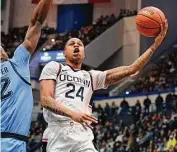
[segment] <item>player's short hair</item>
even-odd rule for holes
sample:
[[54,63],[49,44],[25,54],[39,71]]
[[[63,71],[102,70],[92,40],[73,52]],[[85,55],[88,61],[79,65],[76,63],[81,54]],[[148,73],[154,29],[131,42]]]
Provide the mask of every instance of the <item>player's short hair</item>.
[[70,39],[66,41],[64,48],[64,50],[66,46],[70,41],[74,40],[78,40],[81,41],[83,45],[84,45],[84,44],[81,39],[74,37],[75,38],[70,38]]

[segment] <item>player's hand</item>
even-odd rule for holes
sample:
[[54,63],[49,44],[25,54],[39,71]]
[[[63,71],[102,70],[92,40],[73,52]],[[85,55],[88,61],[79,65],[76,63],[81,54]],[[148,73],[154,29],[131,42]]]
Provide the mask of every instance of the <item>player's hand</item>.
[[168,23],[166,19],[164,22],[164,24],[161,24],[161,31],[159,35],[155,38],[155,46],[157,46],[157,47],[161,44],[167,33],[168,27]]
[[72,116],[71,117],[73,120],[83,125],[83,126],[86,130],[86,127],[89,127],[90,129],[94,129],[93,128],[90,124],[89,122],[94,123],[98,123],[98,122],[97,118],[94,117],[90,115],[84,113],[78,112],[73,112]]

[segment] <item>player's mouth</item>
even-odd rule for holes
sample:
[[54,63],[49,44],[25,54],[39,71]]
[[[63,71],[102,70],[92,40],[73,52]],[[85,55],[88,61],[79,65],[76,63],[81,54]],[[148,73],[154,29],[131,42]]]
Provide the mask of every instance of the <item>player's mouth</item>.
[[78,48],[75,48],[73,53],[74,55],[74,56],[79,54],[79,52],[80,52]]

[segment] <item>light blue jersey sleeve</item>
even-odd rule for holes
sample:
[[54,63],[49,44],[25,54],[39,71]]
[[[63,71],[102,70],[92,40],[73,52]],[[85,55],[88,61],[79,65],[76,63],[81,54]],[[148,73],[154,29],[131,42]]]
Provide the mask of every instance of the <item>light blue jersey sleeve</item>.
[[14,53],[14,55],[12,59],[10,59],[10,61],[16,70],[16,72],[17,70],[20,76],[21,74],[21,78],[22,77],[28,82],[30,82],[30,74],[29,63],[31,55],[29,51],[25,48],[23,44],[22,44],[20,45],[19,45],[16,49]]
[[14,55],[11,61],[17,64],[20,64],[25,66],[29,65],[29,63],[31,55],[29,51],[25,48],[23,44],[22,44],[20,45],[16,48],[16,49],[14,53]]

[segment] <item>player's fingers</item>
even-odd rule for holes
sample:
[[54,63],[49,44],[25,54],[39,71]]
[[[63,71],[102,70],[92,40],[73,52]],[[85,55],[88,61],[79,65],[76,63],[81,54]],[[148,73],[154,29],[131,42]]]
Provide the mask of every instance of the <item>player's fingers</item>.
[[161,34],[163,30],[164,29],[164,25],[162,24],[160,24],[161,28]]
[[165,20],[165,26],[167,29],[168,26],[168,22],[166,18]]
[[86,116],[96,121],[98,121],[98,120],[95,116],[87,114],[86,115]]
[[82,123],[81,123],[85,130],[86,129],[87,131],[87,126],[85,122],[84,122]]
[[84,123],[87,124],[85,125],[91,129],[93,129],[93,128],[88,122]]
[[98,123],[97,117],[96,119],[94,116],[88,115],[86,113],[85,118],[86,120],[96,123]]
[[165,35],[168,29],[168,22],[166,18],[165,22],[165,26],[164,24],[165,30]]

